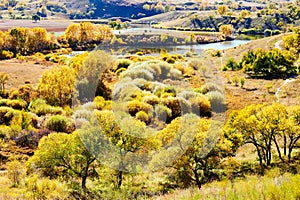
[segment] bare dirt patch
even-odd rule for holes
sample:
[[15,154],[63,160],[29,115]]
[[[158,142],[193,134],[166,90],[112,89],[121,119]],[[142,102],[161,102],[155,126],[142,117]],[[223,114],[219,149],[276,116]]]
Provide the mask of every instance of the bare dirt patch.
[[7,84],[6,87],[8,89],[19,88],[17,87],[26,83],[24,82],[29,82],[35,85],[38,83],[38,79],[41,77],[43,72],[47,70],[51,69],[52,64],[50,63],[36,64],[33,62],[25,62],[19,61],[15,59],[10,59],[12,60],[4,60],[0,61],[0,72],[5,72],[9,75],[9,79]]
[[66,20],[43,20],[35,22],[31,20],[1,20],[0,23],[0,30],[5,31],[15,27],[25,27],[29,28],[38,27],[44,28],[48,31],[58,32],[63,31],[73,22]]

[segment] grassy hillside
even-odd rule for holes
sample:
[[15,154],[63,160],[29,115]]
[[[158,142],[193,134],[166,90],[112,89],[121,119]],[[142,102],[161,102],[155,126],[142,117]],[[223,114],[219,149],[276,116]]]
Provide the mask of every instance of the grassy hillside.
[[263,177],[252,176],[248,176],[242,179],[234,180],[233,181],[227,180],[219,182],[215,182],[207,185],[200,189],[192,188],[184,190],[178,190],[171,194],[157,197],[153,199],[160,200],[169,200],[178,199],[191,200],[202,199],[217,200],[221,199],[228,200],[241,200],[245,199],[250,200],[264,199],[268,200],[275,199],[279,200],[292,199],[296,200],[300,199],[300,174],[295,175],[288,173],[282,174],[276,169],[269,172],[269,174]]

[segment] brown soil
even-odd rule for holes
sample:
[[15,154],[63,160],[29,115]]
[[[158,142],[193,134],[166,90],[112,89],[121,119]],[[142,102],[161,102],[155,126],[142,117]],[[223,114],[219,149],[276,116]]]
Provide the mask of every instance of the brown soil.
[[64,31],[72,22],[71,21],[63,20],[43,20],[35,22],[31,20],[1,20],[0,23],[0,30],[5,31],[6,31],[9,29],[16,27],[25,27],[30,28],[37,27],[46,28],[47,31],[51,31],[56,32]]
[[25,82],[29,82],[35,85],[36,84],[38,83],[38,80],[41,76],[44,71],[50,69],[52,65],[51,63],[38,63],[31,61],[26,62],[24,61],[20,61],[16,59],[12,59],[10,60],[4,60],[0,61],[0,72],[5,72],[10,75],[9,76],[9,80],[6,86],[6,89],[11,89],[16,88],[21,85],[25,84]]

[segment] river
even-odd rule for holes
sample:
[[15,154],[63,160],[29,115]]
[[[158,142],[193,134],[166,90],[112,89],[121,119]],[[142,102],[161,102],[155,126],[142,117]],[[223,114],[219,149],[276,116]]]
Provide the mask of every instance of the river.
[[[147,55],[157,56],[160,54],[161,50],[165,50],[169,53],[173,54],[177,53],[178,54],[183,54],[189,51],[201,54],[202,51],[208,49],[223,50],[236,47],[250,42],[251,39],[243,37],[238,36],[237,39],[230,41],[226,41],[222,42],[205,44],[183,45],[155,46],[150,47],[136,46],[121,46],[105,47],[99,46],[98,49],[102,49],[116,55],[133,54],[139,51],[143,51]],[[129,29],[117,30],[113,33],[117,35],[124,34],[128,34],[148,32],[162,32],[175,31],[173,30],[169,30],[149,28],[133,28]],[[83,52],[77,52],[75,51],[68,55],[70,57]],[[60,36],[61,32],[54,34]]]

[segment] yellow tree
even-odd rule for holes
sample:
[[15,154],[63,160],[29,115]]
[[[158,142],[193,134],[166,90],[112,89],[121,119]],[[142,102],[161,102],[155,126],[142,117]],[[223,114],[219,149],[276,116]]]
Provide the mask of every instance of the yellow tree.
[[239,14],[240,18],[244,19],[245,18],[249,16],[250,14],[250,12],[246,10],[242,10]]
[[27,41],[28,41],[29,29],[27,28],[14,28],[10,30],[9,29],[10,38],[11,50],[15,53],[26,54],[28,50]]
[[7,75],[5,72],[0,72],[0,94],[3,94],[5,91],[5,85],[9,79],[8,73]]
[[[86,181],[89,175],[91,168],[92,164],[95,160],[95,158],[85,147],[82,143],[78,134],[78,132],[73,132],[72,134],[58,133],[52,133],[47,136],[42,138],[39,143],[38,147],[33,156],[29,159],[27,163],[27,167],[30,172],[37,170],[41,170],[45,175],[50,176],[67,176],[71,178],[76,177],[81,179],[81,185],[84,190],[86,187]],[[34,168],[31,167],[34,166]]]
[[221,33],[225,35],[226,38],[228,38],[232,36],[233,28],[233,26],[229,24],[227,25],[221,25],[219,30],[220,30]]
[[[300,137],[299,129],[300,121],[300,110],[299,106],[288,108],[278,103],[276,103],[269,106],[263,104],[255,105],[251,105],[239,111],[236,111],[231,114],[225,129],[228,136],[233,136],[243,138],[243,143],[248,143],[253,144],[256,150],[260,164],[263,168],[264,164],[271,165],[273,151],[273,146],[275,146],[279,157],[283,162],[284,160],[281,151],[284,150],[284,155],[287,155],[290,162],[292,151]],[[279,141],[284,141],[283,148],[281,147]]]
[[217,7],[219,8],[217,9],[218,13],[222,16],[226,14],[227,10],[227,6],[223,5]]
[[154,157],[152,162],[156,165],[160,164],[170,163],[170,159],[174,159],[172,167],[176,169],[175,175],[177,179],[176,182],[181,187],[187,187],[195,183],[199,189],[205,183],[214,179],[218,179],[218,175],[214,173],[214,170],[219,169],[221,159],[231,154],[233,149],[230,141],[225,138],[222,132],[222,123],[217,121],[212,121],[208,119],[201,119],[197,116],[189,114],[184,116],[177,118],[170,123],[166,128],[159,132],[157,138],[161,140],[162,147],[166,150]]
[[69,25],[65,32],[65,35],[66,39],[71,47],[74,47],[78,45],[78,42],[80,38],[80,28],[79,24],[73,24]]
[[38,86],[38,91],[40,96],[45,99],[48,103],[52,105],[59,106],[71,105],[72,101],[72,97],[75,87],[75,80],[76,74],[74,69],[70,67],[66,66],[62,66],[60,67],[54,67],[51,71],[47,71],[43,73],[42,77],[39,81]]
[[33,38],[30,38],[32,42],[32,47],[31,51],[34,52],[41,52],[48,48],[49,48],[50,44],[49,37],[46,29],[37,27],[35,28],[33,28],[29,31],[31,32],[30,36]]
[[114,61],[113,57],[109,54],[101,50],[97,50],[90,53],[84,61],[78,73],[77,86],[78,91],[80,100],[92,100],[95,96],[102,96],[109,100],[110,96],[111,89],[106,87],[107,84],[104,83],[104,78],[108,73],[109,69],[111,69],[114,65]]

